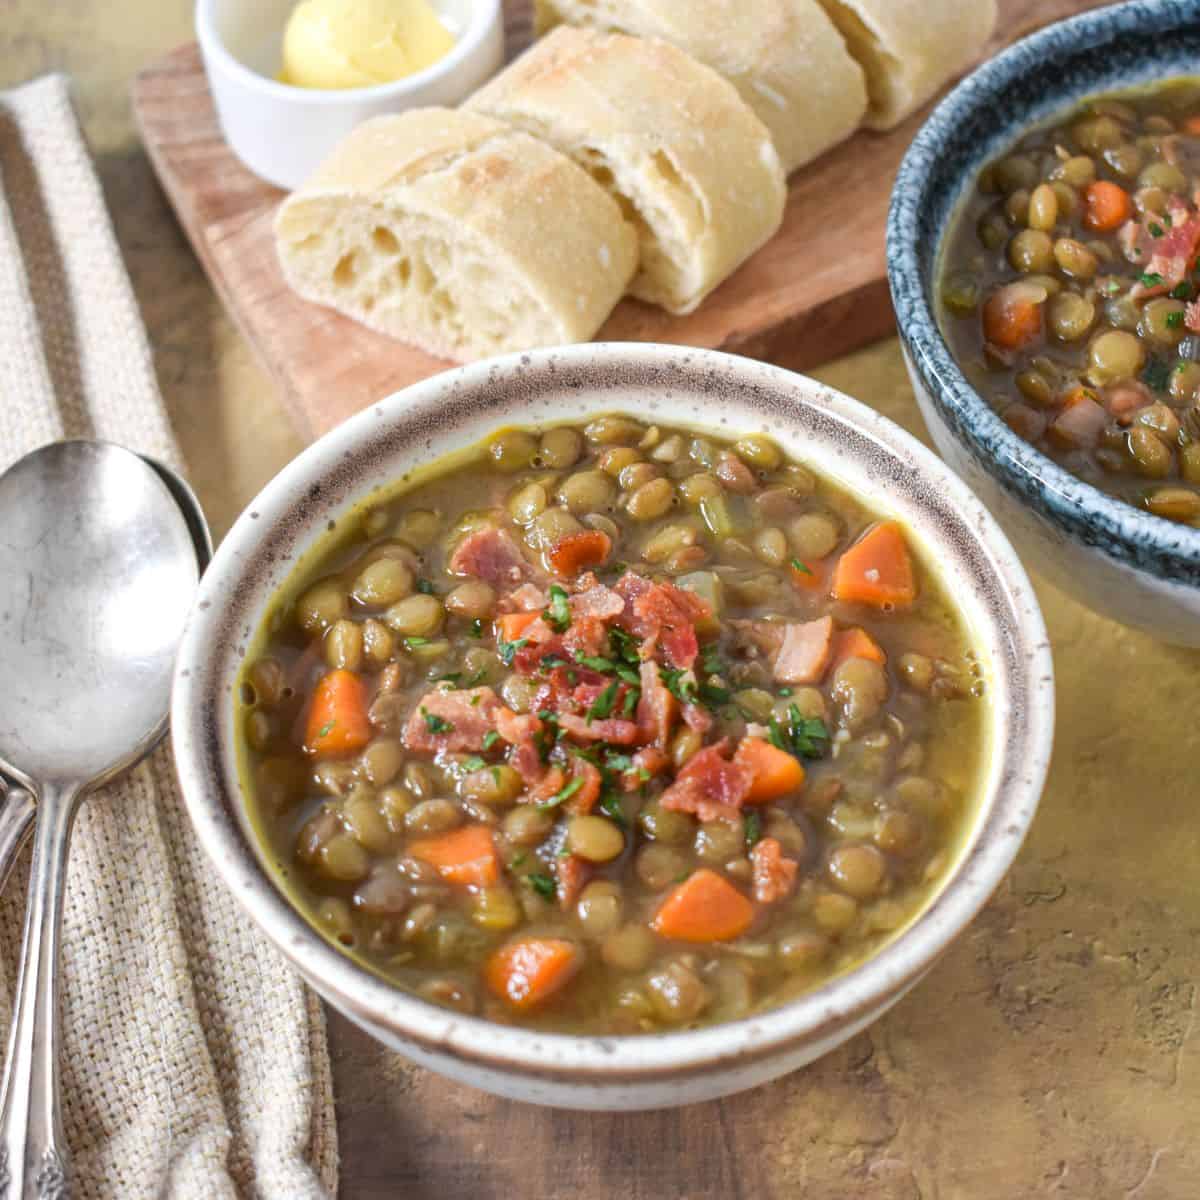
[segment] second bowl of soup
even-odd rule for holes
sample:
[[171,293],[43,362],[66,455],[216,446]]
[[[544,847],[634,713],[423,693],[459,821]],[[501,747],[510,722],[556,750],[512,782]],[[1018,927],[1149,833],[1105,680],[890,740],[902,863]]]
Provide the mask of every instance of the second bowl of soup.
[[1200,645],[1200,317],[1196,271],[1200,248],[1200,80],[1200,4],[1136,2],[1103,9],[1046,29],[981,68],[947,98],[915,139],[897,180],[889,226],[889,275],[913,382],[931,433],[950,462],[978,489],[1042,572],[1091,607],[1171,641]]

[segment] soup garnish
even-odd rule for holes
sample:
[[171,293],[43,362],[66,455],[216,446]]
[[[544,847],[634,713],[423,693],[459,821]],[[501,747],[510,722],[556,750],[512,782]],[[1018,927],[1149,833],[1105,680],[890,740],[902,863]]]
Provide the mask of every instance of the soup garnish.
[[281,596],[244,671],[241,720],[247,787],[260,833],[296,901],[322,931],[391,981],[437,1003],[498,1020],[579,1033],[634,1033],[733,1019],[784,1001],[847,968],[911,920],[948,872],[963,834],[982,753],[983,680],[953,606],[897,522],[878,518],[756,434],[734,442],[609,414],[578,428],[510,429],[364,512],[357,533],[326,551]]

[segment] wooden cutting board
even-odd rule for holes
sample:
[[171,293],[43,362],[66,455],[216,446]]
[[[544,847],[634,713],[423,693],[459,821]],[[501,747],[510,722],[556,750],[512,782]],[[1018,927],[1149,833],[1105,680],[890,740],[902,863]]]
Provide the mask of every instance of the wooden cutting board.
[[[189,43],[147,67],[136,78],[132,93],[134,112],[147,152],[189,239],[230,312],[281,389],[287,407],[302,435],[313,439],[381,397],[452,366],[294,296],[285,285],[274,252],[270,222],[283,193],[259,180],[236,159],[221,136],[197,45]],[[604,340],[659,341],[721,349],[805,370],[891,333],[894,324],[885,275],[885,222],[891,184],[901,158],[924,117],[922,112],[886,135],[863,131],[793,177],[784,224],[777,236],[710,297],[695,314],[680,318],[634,301],[623,301],[599,335]],[[1001,18],[989,54],[1050,21],[1100,5],[1100,0],[1000,0]],[[505,0],[509,51],[515,55],[531,38],[531,0]]]

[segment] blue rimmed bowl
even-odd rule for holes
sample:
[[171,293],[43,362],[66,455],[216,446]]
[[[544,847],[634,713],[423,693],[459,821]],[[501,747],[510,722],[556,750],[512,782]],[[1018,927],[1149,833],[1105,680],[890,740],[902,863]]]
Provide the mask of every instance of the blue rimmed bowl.
[[1171,642],[1200,647],[1200,532],[1139,510],[1080,480],[1010,430],[965,378],[942,335],[933,311],[943,237],[985,165],[1036,125],[1066,113],[1090,95],[1200,72],[1200,0],[1133,0],[1052,25],[1015,45],[968,76],[936,109],[911,145],[897,177],[888,224],[888,266],[891,291],[908,368],[927,427],[943,456],[985,502],[1032,566],[1089,607]]

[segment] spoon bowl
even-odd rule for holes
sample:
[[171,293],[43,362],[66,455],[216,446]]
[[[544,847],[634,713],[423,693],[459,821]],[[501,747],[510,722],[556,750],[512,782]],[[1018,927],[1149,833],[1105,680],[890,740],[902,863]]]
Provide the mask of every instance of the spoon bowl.
[[0,1169],[8,1186],[5,1197],[67,1195],[67,1159],[58,1112],[56,970],[67,850],[78,799],[139,761],[165,733],[172,668],[200,575],[199,543],[188,519],[154,465],[117,446],[96,442],[65,442],[47,446],[21,460],[0,478],[0,679],[0,772],[29,787],[37,798],[38,811],[21,968],[0,1105]]

